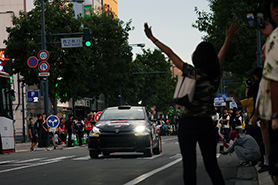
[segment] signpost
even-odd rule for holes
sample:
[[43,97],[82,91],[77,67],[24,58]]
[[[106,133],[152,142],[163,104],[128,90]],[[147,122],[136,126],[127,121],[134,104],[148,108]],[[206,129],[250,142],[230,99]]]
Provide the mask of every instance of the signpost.
[[50,115],[47,119],[46,122],[49,127],[50,127],[50,131],[55,132],[57,127],[58,127],[60,122],[58,117],[54,115]]
[[32,56],[28,58],[27,63],[30,68],[33,68],[37,67],[38,63],[38,59],[34,56]]
[[31,103],[35,103],[39,102],[39,95],[38,91],[28,91],[28,102]]
[[95,122],[97,122],[102,112],[97,112],[94,118]]
[[48,62],[41,62],[38,67],[38,69],[42,72],[47,72],[48,71],[50,67]]
[[38,58],[42,61],[47,61],[49,57],[49,53],[45,50],[41,50],[38,54]]
[[61,38],[61,47],[64,48],[72,48],[79,47],[83,47],[83,41],[82,37],[76,37],[74,38]]

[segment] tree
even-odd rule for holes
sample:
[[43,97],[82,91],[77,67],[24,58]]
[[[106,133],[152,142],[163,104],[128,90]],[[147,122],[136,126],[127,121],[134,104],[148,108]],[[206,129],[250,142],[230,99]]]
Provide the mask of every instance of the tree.
[[[203,38],[203,40],[210,42],[214,45],[217,51],[219,51],[224,41],[225,37],[225,27],[228,27],[234,22],[238,24],[240,31],[237,33],[232,42],[227,53],[226,58],[224,70],[228,72],[236,79],[240,82],[245,82],[245,79],[252,78],[252,73],[253,69],[257,66],[257,58],[256,54],[257,48],[257,36],[256,29],[249,29],[247,25],[246,13],[252,11],[263,12],[265,16],[265,20],[270,20],[269,5],[269,1],[249,0],[227,0],[223,1],[219,0],[208,0],[211,12],[200,11],[196,6],[195,11],[198,16],[198,18],[192,26],[196,28],[200,31],[207,33]],[[239,89],[240,95],[237,97],[245,97],[244,92],[244,84]],[[263,44],[266,38],[263,34],[261,37],[261,43]]]
[[143,54],[139,55],[138,53],[134,62],[134,66],[135,72],[160,72],[165,71],[165,74],[140,74],[132,76],[132,80],[136,85],[131,90],[134,94],[134,96],[128,98],[128,102],[136,105],[141,100],[143,105],[149,108],[156,104],[158,111],[164,112],[168,111],[169,105],[173,104],[173,96],[175,85],[175,79],[172,78],[172,73],[170,69],[170,63],[165,57],[160,50],[155,49],[153,52],[149,50],[143,50]]
[[[250,11],[263,12],[267,20],[269,17],[269,8],[265,8],[269,6],[268,2],[258,3],[261,1],[253,0],[227,0],[223,1],[217,0],[208,0],[211,13],[208,13],[204,11],[199,11],[195,6],[195,11],[198,16],[198,18],[193,26],[202,32],[205,32],[206,34],[203,38],[204,40],[212,43],[219,52],[225,38],[225,27],[229,26],[234,22],[238,24],[240,30],[237,34],[233,40],[229,49],[226,57],[226,61],[224,70],[227,71],[232,72],[232,75],[239,77],[242,80],[244,76],[248,78],[252,77],[252,70],[256,67],[257,61],[256,62],[257,40],[256,29],[249,29],[247,25],[246,13]],[[262,44],[266,40],[265,36],[262,36]]]
[[[65,5],[58,1],[52,3],[45,3],[45,11],[46,33],[66,33],[83,32],[83,26],[91,29],[92,37],[94,42],[92,46],[88,48],[84,47],[80,48],[61,48],[59,44],[54,44],[47,45],[47,50],[51,56],[48,61],[50,65],[49,90],[49,97],[55,108],[57,96],[63,101],[67,101],[71,98],[79,99],[85,97],[92,97],[97,96],[101,93],[113,100],[119,95],[116,90],[119,85],[124,86],[127,82],[131,67],[132,55],[127,42],[128,36],[128,32],[132,29],[130,26],[131,21],[124,26],[123,21],[114,18],[106,13],[98,15],[94,15],[90,18],[74,18],[74,11],[71,4]],[[13,23],[14,27],[6,29],[10,36],[5,42],[7,46],[7,53],[8,57],[14,59],[10,66],[13,70],[13,74],[20,73],[23,77],[22,82],[28,85],[39,85],[41,79],[38,76],[38,70],[29,68],[26,61],[31,56],[36,56],[41,49],[40,41],[41,27],[41,11],[40,0],[34,2],[35,8],[25,15],[22,11],[18,17],[13,17]],[[47,42],[60,42],[61,36],[47,37]]]

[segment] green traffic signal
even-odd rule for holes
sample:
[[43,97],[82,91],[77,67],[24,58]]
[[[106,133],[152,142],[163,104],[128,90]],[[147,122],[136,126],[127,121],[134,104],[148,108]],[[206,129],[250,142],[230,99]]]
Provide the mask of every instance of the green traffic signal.
[[91,40],[91,36],[90,29],[86,28],[84,29],[83,30],[83,37],[85,44],[86,47],[90,47],[92,44]]
[[89,47],[92,45],[90,41],[86,41],[85,44],[88,48]]

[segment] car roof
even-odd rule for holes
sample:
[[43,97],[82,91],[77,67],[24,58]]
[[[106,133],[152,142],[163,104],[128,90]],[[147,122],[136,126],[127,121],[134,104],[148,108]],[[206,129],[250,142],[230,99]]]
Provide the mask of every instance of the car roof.
[[137,106],[123,105],[124,106],[119,106],[109,107],[105,108],[108,110],[109,109],[122,109],[122,110],[130,108],[140,108],[145,109],[145,107],[143,106]]

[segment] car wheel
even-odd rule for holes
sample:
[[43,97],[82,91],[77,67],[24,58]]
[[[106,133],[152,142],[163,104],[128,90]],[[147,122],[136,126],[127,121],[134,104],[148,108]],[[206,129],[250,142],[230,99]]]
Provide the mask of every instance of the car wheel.
[[161,138],[160,136],[157,142],[159,143],[157,143],[157,147],[154,148],[153,151],[154,154],[160,154],[162,151],[162,145]]
[[150,139],[150,148],[145,150],[144,153],[144,157],[152,157],[153,153],[153,143],[150,137],[149,141]]
[[110,152],[102,152],[104,156],[108,157],[110,154]]
[[99,152],[99,151],[90,150],[89,153],[91,158],[93,159],[94,158],[98,158]]

